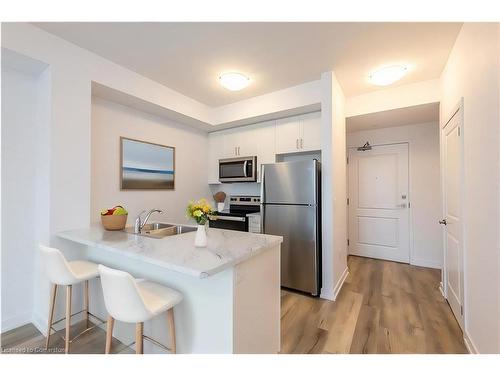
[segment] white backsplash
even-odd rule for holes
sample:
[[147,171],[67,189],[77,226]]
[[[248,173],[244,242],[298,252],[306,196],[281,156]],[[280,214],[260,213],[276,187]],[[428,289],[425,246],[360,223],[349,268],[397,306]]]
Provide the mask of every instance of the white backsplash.
[[[225,184],[213,184],[209,185],[212,195],[218,192],[218,191],[222,191],[226,193],[225,209],[229,208],[229,199],[230,195],[243,195],[260,196],[260,183],[227,183]],[[212,196],[211,198],[212,204],[216,207]]]

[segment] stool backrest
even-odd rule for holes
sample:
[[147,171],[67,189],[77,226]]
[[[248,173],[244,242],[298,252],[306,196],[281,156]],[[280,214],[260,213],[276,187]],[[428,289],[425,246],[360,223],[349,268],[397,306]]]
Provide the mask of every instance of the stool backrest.
[[69,265],[61,251],[55,248],[48,247],[43,245],[38,245],[41,251],[42,259],[47,276],[52,283],[60,285],[70,285],[79,282],[79,281],[74,275]]
[[134,279],[129,273],[99,265],[98,268],[101,280],[105,305],[108,312],[112,317],[118,320],[131,323],[137,323],[146,321],[153,317],[149,310],[147,309]]

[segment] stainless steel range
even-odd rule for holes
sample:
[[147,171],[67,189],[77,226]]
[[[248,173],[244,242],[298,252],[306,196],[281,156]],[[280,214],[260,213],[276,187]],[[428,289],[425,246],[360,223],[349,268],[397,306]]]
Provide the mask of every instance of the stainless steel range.
[[260,211],[260,196],[230,196],[229,205],[229,209],[216,213],[216,220],[208,222],[210,227],[241,231],[248,231],[249,221],[248,214],[255,213]]

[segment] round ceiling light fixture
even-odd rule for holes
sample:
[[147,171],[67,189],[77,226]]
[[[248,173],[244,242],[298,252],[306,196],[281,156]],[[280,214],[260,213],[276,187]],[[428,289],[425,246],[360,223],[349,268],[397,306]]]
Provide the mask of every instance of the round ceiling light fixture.
[[233,91],[238,91],[248,86],[250,82],[250,78],[241,73],[233,72],[228,72],[226,73],[222,73],[219,77],[219,81],[222,86],[227,89]]
[[387,66],[376,71],[370,74],[369,78],[372,83],[379,86],[384,86],[389,85],[398,81],[404,77],[408,71],[408,67],[401,65],[390,65],[392,66]]

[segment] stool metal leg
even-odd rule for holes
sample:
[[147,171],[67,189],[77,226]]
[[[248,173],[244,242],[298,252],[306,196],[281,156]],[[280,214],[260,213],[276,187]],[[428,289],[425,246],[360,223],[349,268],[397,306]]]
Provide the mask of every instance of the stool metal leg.
[[66,289],[66,305],[65,338],[65,353],[68,354],[70,349],[70,332],[71,312],[71,308],[72,290],[72,286],[67,284]]
[[105,354],[109,354],[111,349],[112,337],[113,330],[114,324],[114,318],[110,315],[108,315],[107,324],[106,337]]
[[171,340],[171,351],[174,355],[176,352],[176,345],[175,328],[174,319],[173,308],[170,308],[167,312],[167,318]]
[[136,354],[143,354],[143,322],[139,323],[136,323]]
[[89,326],[89,280],[85,280],[84,285],[84,312],[84,316],[86,323],[86,328],[90,327]]
[[54,313],[56,296],[57,292],[57,284],[52,284],[51,290],[51,294],[49,304],[49,312],[48,327],[46,341],[45,349],[47,350],[49,346],[50,337],[53,318]]

